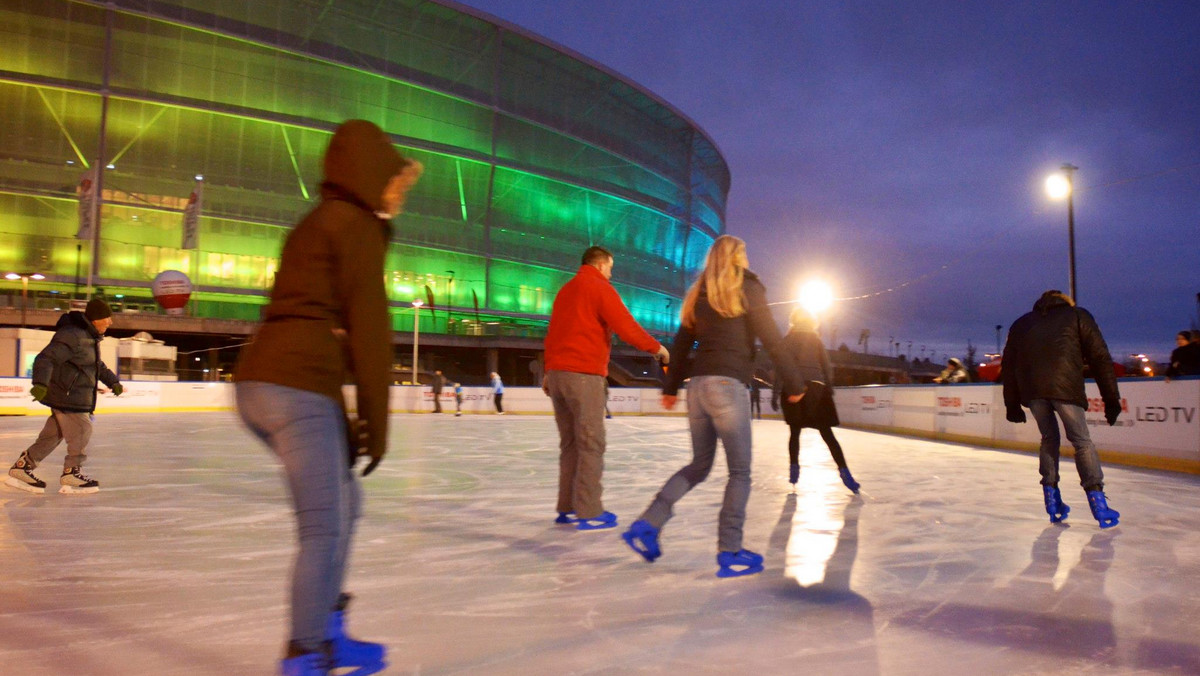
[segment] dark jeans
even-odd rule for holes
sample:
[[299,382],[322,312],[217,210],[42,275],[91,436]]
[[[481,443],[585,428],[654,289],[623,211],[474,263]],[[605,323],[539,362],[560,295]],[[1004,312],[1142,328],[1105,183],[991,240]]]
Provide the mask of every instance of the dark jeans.
[[1061,420],[1067,437],[1074,449],[1075,464],[1083,487],[1087,491],[1103,489],[1103,474],[1095,446],[1091,440],[1083,408],[1075,404],[1060,400],[1036,399],[1030,402],[1029,407],[1041,433],[1040,462],[1041,484],[1048,486],[1057,486],[1059,481],[1059,463],[1061,439],[1055,413]]

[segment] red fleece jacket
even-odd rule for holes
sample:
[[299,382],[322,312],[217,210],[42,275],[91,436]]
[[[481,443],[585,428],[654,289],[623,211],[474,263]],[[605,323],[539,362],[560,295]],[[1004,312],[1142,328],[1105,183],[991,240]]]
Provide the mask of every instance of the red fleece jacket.
[[546,369],[607,376],[612,332],[637,349],[653,354],[660,350],[660,343],[647,333],[632,316],[611,284],[596,267],[584,264],[580,267],[575,277],[561,288],[554,301],[548,332],[544,342]]

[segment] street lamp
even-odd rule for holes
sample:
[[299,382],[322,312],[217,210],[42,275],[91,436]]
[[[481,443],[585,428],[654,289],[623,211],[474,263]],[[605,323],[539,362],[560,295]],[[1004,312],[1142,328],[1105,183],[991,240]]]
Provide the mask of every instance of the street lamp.
[[424,303],[419,299],[415,299],[411,302],[414,310],[413,345],[413,355],[412,380],[414,385],[419,385],[419,381],[417,376],[418,370],[418,353],[419,331],[419,311]]
[[1055,174],[1046,179],[1046,189],[1049,196],[1053,199],[1059,199],[1066,198],[1068,206],[1069,264],[1069,294],[1073,301],[1078,302],[1076,294],[1076,275],[1073,200],[1073,172],[1079,168],[1068,163],[1064,163],[1061,168],[1061,173]]
[[5,275],[5,279],[16,281],[19,278],[22,282],[22,298],[21,321],[21,328],[25,328],[26,324],[27,292],[28,288],[28,281],[31,279],[40,281],[46,278],[40,273],[20,273],[10,272]]

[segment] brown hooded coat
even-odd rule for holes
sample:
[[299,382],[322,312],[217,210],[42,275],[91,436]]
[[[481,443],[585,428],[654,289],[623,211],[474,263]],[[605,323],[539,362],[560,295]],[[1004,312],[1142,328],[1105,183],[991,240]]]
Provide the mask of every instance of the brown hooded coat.
[[392,360],[392,337],[383,272],[384,258],[391,232],[388,223],[375,214],[383,208],[383,191],[390,179],[408,164],[377,126],[364,120],[351,120],[338,127],[325,154],[321,203],[292,230],[285,244],[270,301],[254,341],[243,350],[236,380],[269,382],[325,395],[344,405],[341,386],[351,380],[356,386],[357,412],[367,431],[367,453],[378,458],[385,448]]

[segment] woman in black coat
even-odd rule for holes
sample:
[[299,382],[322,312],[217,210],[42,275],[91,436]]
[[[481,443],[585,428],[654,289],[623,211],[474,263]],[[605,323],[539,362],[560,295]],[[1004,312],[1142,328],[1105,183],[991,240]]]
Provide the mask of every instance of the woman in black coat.
[[[790,318],[790,330],[784,338],[784,345],[808,384],[807,393],[799,402],[789,403],[785,398],[794,393],[778,378],[772,406],[778,410],[779,394],[783,395],[783,413],[790,430],[789,447],[790,469],[789,480],[794,486],[799,480],[799,439],[802,428],[810,427],[818,430],[839,470],[842,481],[851,492],[858,493],[860,485],[850,473],[842,450],[831,428],[839,423],[833,398],[832,369],[825,347],[817,333],[818,321],[804,309],[796,308]],[[817,382],[824,386],[813,386]]]

